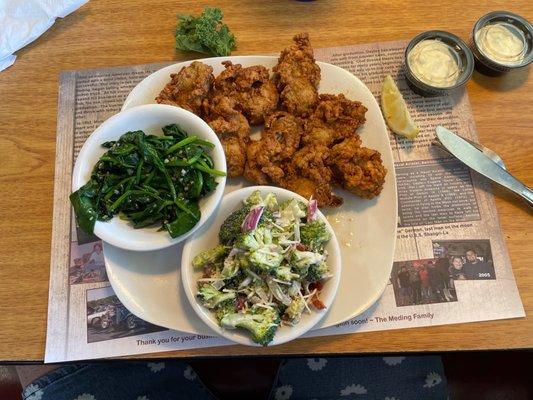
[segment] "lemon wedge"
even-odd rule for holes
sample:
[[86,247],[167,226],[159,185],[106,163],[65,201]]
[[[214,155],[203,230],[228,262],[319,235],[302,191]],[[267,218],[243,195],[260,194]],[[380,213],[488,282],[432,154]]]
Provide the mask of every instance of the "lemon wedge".
[[419,131],[408,110],[406,103],[401,94],[396,84],[391,76],[387,75],[383,82],[381,96],[381,104],[384,117],[390,129],[395,133],[410,139],[414,139],[418,135]]

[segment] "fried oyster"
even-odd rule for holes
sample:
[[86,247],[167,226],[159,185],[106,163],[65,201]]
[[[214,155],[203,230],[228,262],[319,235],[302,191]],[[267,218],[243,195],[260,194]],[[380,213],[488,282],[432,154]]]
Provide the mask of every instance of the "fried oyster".
[[214,85],[214,89],[217,94],[222,94],[235,100],[238,104],[251,125],[255,125],[262,124],[266,116],[275,111],[277,107],[279,96],[276,87],[270,77],[268,69],[263,66],[258,65],[243,68],[241,64],[232,64],[231,61],[225,61],[222,63],[226,68],[215,78]]
[[302,141],[305,145],[314,144],[323,145],[329,147],[342,140],[349,137],[353,137],[357,135],[357,130],[365,121],[365,116],[367,109],[360,102],[347,99],[343,94],[336,95],[326,94],[321,94],[316,108],[310,117],[305,122],[305,129]]
[[295,192],[306,198],[312,198],[316,199],[320,207],[337,207],[344,203],[342,199],[333,193],[332,183],[333,173],[327,163],[330,156],[330,151],[326,146],[320,145],[311,145],[303,147],[296,152],[289,163],[284,166],[284,176],[276,183],[285,188]]
[[250,139],[249,138],[250,127],[247,120],[242,113],[236,101],[229,97],[222,95],[217,95],[203,101],[203,110],[204,118],[219,137],[226,156],[228,175],[230,177],[237,177],[243,175],[246,161],[246,146]]
[[278,111],[267,118],[265,122],[265,129],[262,134],[261,139],[257,141],[251,141],[247,148],[247,161],[244,173],[245,178],[259,184],[267,184],[270,180],[274,182],[279,181],[284,175],[283,164],[290,159],[299,148],[300,140],[302,133],[302,127],[301,120],[286,112]]
[[202,111],[202,102],[208,97],[214,78],[213,73],[213,68],[200,62],[195,61],[188,66],[182,68],[178,73],[170,75],[171,80],[163,89],[155,99],[157,103],[179,106],[200,116]]
[[294,44],[283,50],[280,55],[277,65],[273,68],[274,76],[274,80],[279,91],[281,104],[284,109],[295,116],[307,116],[311,114],[317,104],[318,98],[317,88],[320,80],[320,68],[316,63],[314,57],[308,34],[303,32],[293,38]]
[[331,156],[328,162],[333,172],[335,181],[339,183],[343,188],[358,196],[366,199],[370,199],[380,194],[384,184],[387,171],[382,162],[381,155],[378,151],[361,146],[361,141],[358,136],[346,139],[340,143],[333,146],[331,150]]

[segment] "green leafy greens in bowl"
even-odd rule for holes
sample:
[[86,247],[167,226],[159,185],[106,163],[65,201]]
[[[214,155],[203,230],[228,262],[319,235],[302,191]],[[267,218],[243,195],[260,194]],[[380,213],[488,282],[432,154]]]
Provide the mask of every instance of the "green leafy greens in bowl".
[[[272,342],[280,325],[295,328],[303,319],[305,314],[314,314],[327,308],[320,298],[325,284],[328,291],[326,303],[330,304],[339,278],[332,273],[339,267],[330,268],[327,248],[338,250],[338,244],[329,245],[333,238],[331,229],[317,209],[316,201],[312,200],[307,204],[293,197],[281,200],[273,193],[262,193],[257,189],[242,202],[240,207],[227,216],[220,226],[218,233],[220,245],[195,255],[190,262],[196,271],[196,298],[201,305],[212,313],[219,327],[225,330],[243,329],[249,332],[253,342],[265,346]],[[325,282],[334,277],[331,289]],[[304,323],[310,329],[309,318]],[[333,259],[338,262],[337,254]]]
[[215,146],[211,143],[196,136],[190,136],[175,123],[162,127],[163,136],[146,135],[142,130],[124,133],[118,140],[105,142],[101,145],[108,149],[97,162],[87,183],[70,195],[70,200],[74,208],[78,224],[86,233],[93,233],[96,221],[108,221],[117,214],[123,219],[130,221],[134,228],[142,228],[159,224],[162,230],[167,230],[171,237],[175,238],[191,230],[200,220],[201,214],[198,204],[199,199],[214,191],[217,185],[215,176],[224,176],[225,173],[214,169],[214,163],[208,152]]

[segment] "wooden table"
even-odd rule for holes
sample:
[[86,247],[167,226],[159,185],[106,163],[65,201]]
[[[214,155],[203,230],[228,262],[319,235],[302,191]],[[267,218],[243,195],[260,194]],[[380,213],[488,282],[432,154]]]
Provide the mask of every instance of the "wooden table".
[[[19,52],[16,64],[0,74],[0,181],[1,185],[0,228],[0,361],[38,361],[43,359],[45,343],[48,290],[58,82],[59,71],[66,70],[136,64],[193,58],[194,54],[175,53],[172,33],[176,22],[176,13],[199,13],[202,6],[195,1],[136,0],[118,1],[91,0],[88,4],[55,25],[39,39]],[[226,21],[238,38],[238,49],[234,54],[269,54],[278,52],[282,43],[288,43],[293,34],[302,31],[311,32],[315,48],[410,38],[421,31],[433,29],[449,30],[467,39],[475,21],[482,15],[492,10],[509,9],[533,21],[533,2],[478,1],[468,0],[448,2],[445,8],[423,1],[335,1],[319,0],[314,2],[241,0],[216,2],[224,11]],[[275,348],[259,349],[235,346],[160,354],[155,357],[176,356],[298,354],[337,354],[533,348],[533,246],[531,242],[533,227],[531,214],[521,202],[500,190],[495,190],[497,207],[518,285],[528,318],[359,334],[301,340]],[[476,74],[467,86],[481,142],[503,156],[509,169],[527,184],[533,185],[533,112],[533,81],[530,68],[496,79]]]

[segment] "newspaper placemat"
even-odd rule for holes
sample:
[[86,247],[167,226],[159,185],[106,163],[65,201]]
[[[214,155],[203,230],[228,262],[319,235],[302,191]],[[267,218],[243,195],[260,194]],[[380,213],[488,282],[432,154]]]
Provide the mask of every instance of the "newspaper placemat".
[[[389,283],[380,300],[364,314],[336,326],[311,332],[306,336],[320,336],[520,317],[525,315],[501,231],[489,182],[445,154],[430,146],[436,125],[441,124],[472,140],[478,139],[466,90],[435,98],[422,98],[407,88],[402,66],[406,42],[398,41],[315,50],[317,59],[345,68],[363,81],[379,100],[382,80],[388,73],[395,78],[421,131],[419,137],[412,142],[390,134],[397,177],[399,215],[395,259]],[[73,164],[82,145],[90,133],[106,119],[118,112],[131,89],[147,75],[170,63],[65,72],[60,76],[49,308],[45,362],[56,362],[225,345],[230,343],[220,338],[172,331],[143,321],[133,315],[119,302],[107,280],[101,242],[77,229],[69,202]]]

